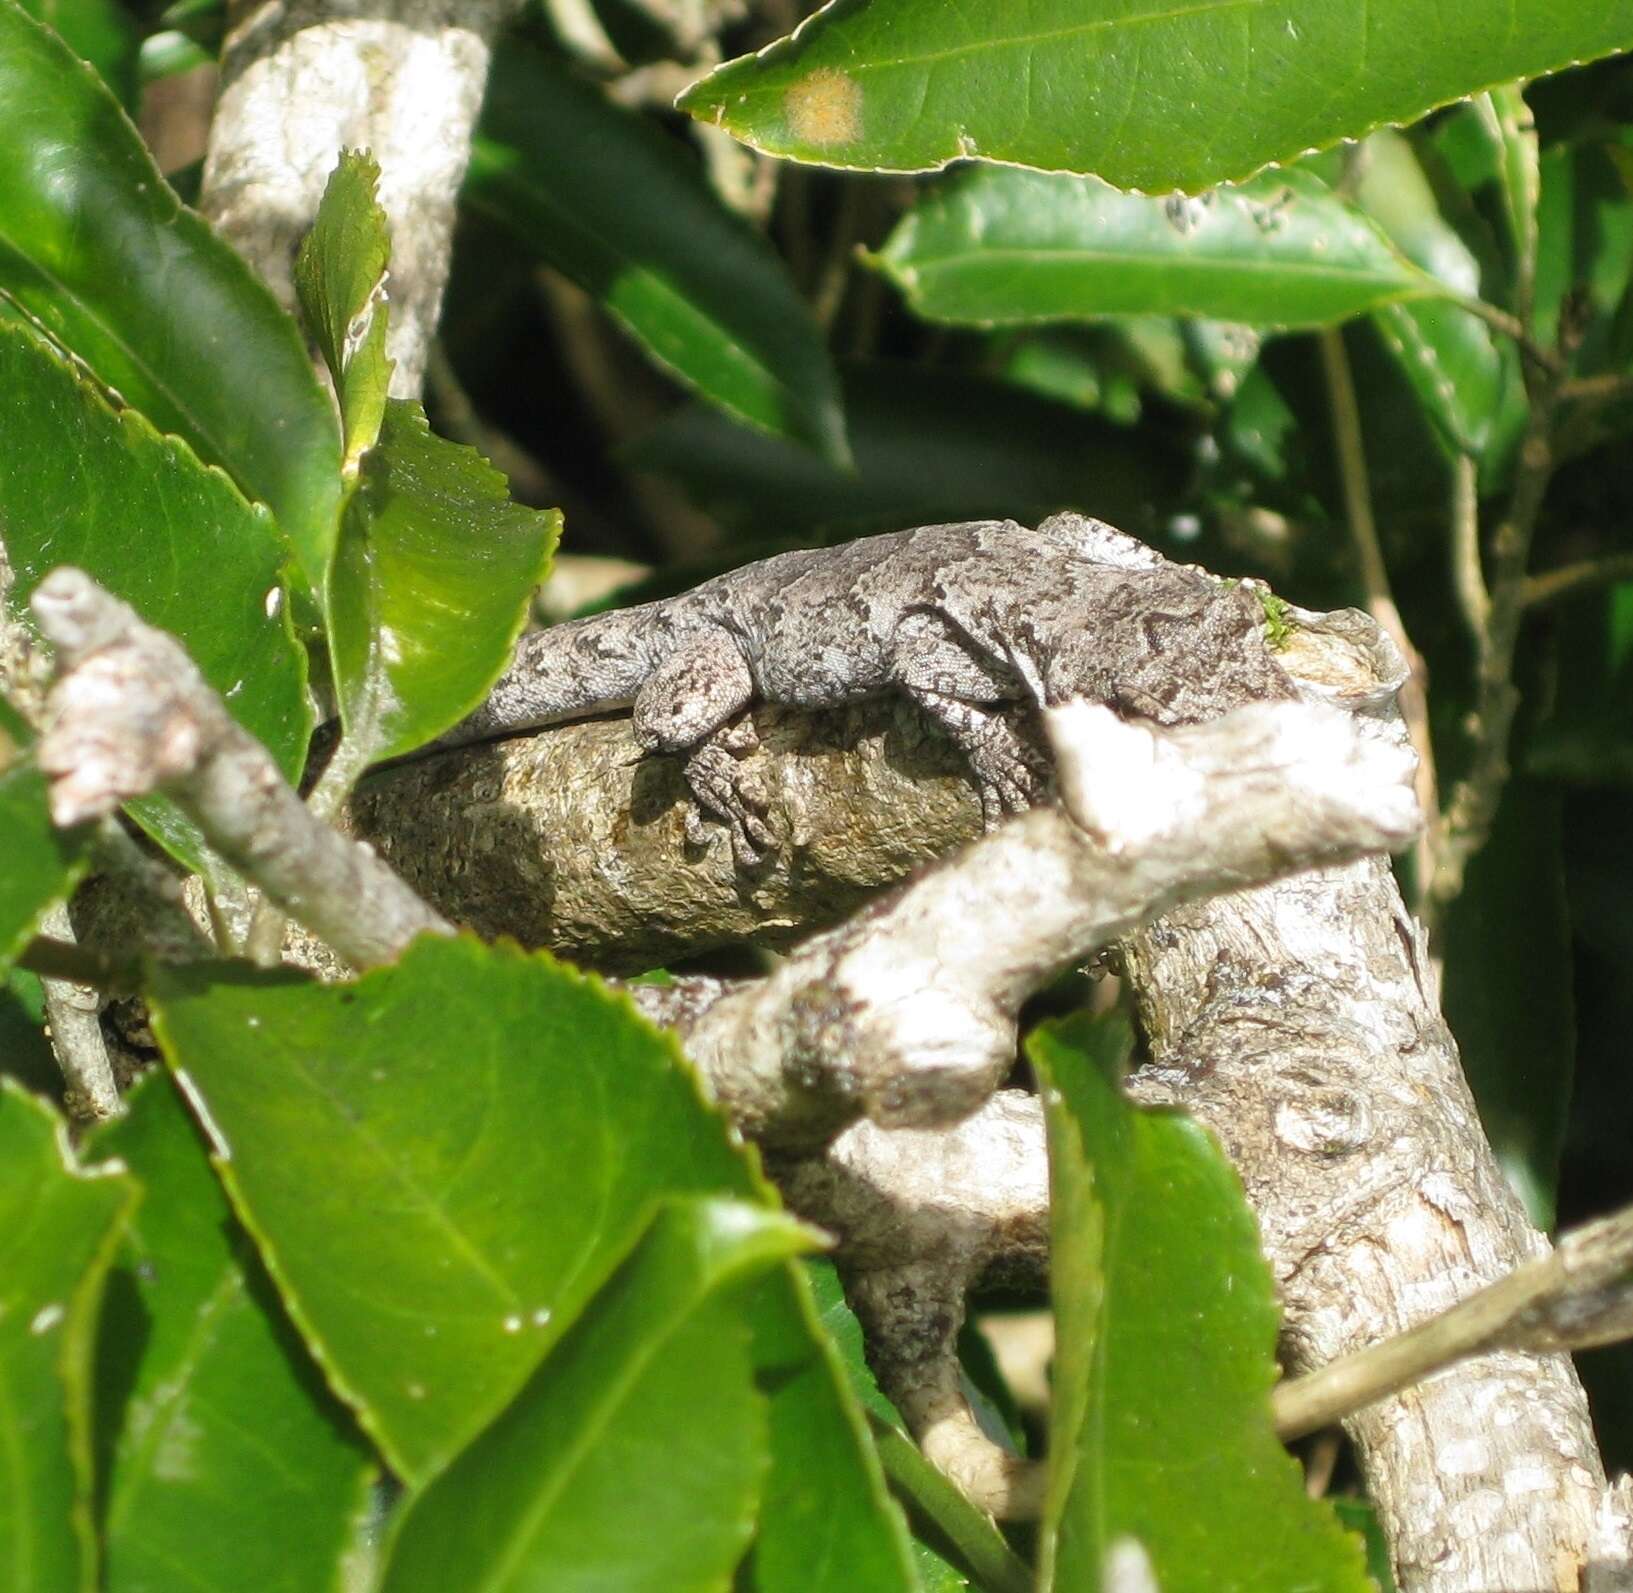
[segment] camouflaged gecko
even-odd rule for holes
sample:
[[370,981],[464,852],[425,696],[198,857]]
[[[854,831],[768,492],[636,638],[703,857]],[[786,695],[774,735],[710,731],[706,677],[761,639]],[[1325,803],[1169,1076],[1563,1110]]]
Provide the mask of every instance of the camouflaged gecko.
[[[897,690],[916,702],[966,754],[989,826],[1038,799],[1044,784],[1037,756],[1004,713],[1016,704],[1052,705],[1079,696],[1164,724],[1206,719],[1243,702],[1293,696],[1291,684],[1263,646],[1264,609],[1252,590],[1170,561],[1103,522],[1062,512],[1031,531],[1010,520],[937,525],[770,557],[663,600],[569,622],[525,637],[486,704],[434,745],[455,746],[619,708],[632,707],[634,737],[644,752],[685,756],[685,777],[701,808],[726,826],[737,863],[751,867],[775,841],[763,818],[765,796],[736,760],[757,743],[745,710],[755,701],[818,710]],[[695,812],[686,826],[690,840],[708,839]]]

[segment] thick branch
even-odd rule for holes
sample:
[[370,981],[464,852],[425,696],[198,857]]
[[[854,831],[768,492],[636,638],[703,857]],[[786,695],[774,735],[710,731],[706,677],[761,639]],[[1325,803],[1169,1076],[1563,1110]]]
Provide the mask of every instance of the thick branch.
[[1280,703],[1246,707],[1208,724],[1165,730],[1123,724],[1106,708],[1081,704],[1051,711],[1050,724],[1067,809],[1041,808],[1012,821],[799,950],[768,977],[724,996],[682,1030],[688,1050],[744,1132],[782,1146],[816,1146],[861,1114],[885,1125],[925,1127],[953,1122],[979,1107],[1013,1064],[1020,1003],[1059,971],[1181,902],[1326,861],[1406,843],[1417,827],[1410,754],[1391,740],[1359,734],[1354,719],[1329,707]]
[[[1414,1326],[1547,1250],[1506,1184],[1484,1135],[1437,1004],[1439,993],[1421,934],[1406,913],[1385,861],[1370,859],[1188,907],[1134,937],[1126,956],[1155,1061],[1131,1081],[1141,1099],[1186,1105],[1214,1127],[1241,1172],[1284,1298],[1284,1357],[1294,1374],[1321,1366]],[[1597,1553],[1607,1493],[1582,1390],[1566,1356],[1481,1355],[1357,1414],[1348,1424],[1406,1593],[1570,1586]]]
[[449,917],[489,937],[504,933],[608,972],[637,972],[744,939],[781,947],[860,908],[880,890],[980,832],[981,810],[958,751],[901,700],[879,700],[823,716],[767,707],[753,713],[761,747],[746,763],[770,796],[769,821],[780,843],[764,869],[749,877],[736,868],[724,839],[704,850],[688,846],[683,827],[690,795],[675,759],[641,759],[626,718],[567,724],[535,735],[441,754],[370,776],[352,800],[354,825],[414,888]]

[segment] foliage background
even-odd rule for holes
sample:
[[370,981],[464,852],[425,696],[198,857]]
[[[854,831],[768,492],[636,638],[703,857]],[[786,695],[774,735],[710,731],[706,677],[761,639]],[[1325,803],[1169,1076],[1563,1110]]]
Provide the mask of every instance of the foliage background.
[[[1633,1198],[1627,1041],[1633,1009],[1633,584],[1627,432],[1633,423],[1633,66],[1619,56],[1457,104],[1213,196],[1126,197],[1073,174],[970,165],[942,174],[757,165],[706,123],[826,166],[909,168],[976,151],[1165,189],[1201,187],[1332,138],[1300,119],[1311,89],[1241,93],[1227,35],[1171,40],[1150,94],[1085,163],[1057,128],[1087,128],[1128,62],[1061,56],[1039,91],[1067,96],[1060,114],[1030,115],[1001,39],[953,41],[986,70],[978,122],[946,131],[958,84],[867,78],[868,110],[919,95],[935,114],[879,142],[845,71],[871,12],[847,5],[804,48],[728,67],[690,93],[697,124],[670,110],[670,58],[719,31],[730,54],[757,48],[796,19],[709,17],[701,35],[657,10],[606,0],[596,51],[566,49],[559,14],[528,13],[502,51],[469,179],[427,409],[433,431],[487,453],[524,506],[564,510],[568,551],[634,560],[654,573],[618,600],[674,587],[762,553],[916,523],[1081,507],[1214,570],[1256,574],[1311,609],[1376,599],[1341,459],[1358,433],[1387,582],[1424,663],[1442,789],[1468,768],[1479,680],[1455,573],[1456,482],[1472,480],[1487,531],[1511,517],[1530,404],[1519,341],[1559,345],[1582,392],[1556,414],[1530,569],[1598,572],[1527,613],[1515,665],[1523,700],[1493,833],[1443,917],[1447,1011],[1499,1153],[1539,1221],[1572,1222]],[[61,1212],[77,1241],[14,1271],[60,1295],[48,1258],[85,1281],[62,1357],[24,1373],[109,1409],[161,1392],[172,1352],[230,1403],[254,1367],[284,1366],[290,1441],[326,1466],[309,1584],[344,1548],[368,1473],[383,1460],[414,1492],[410,1546],[452,1533],[468,1568],[483,1543],[456,1537],[477,1507],[526,1513],[535,1500],[494,1501],[474,1479],[539,1474],[555,1441],[540,1413],[601,1389],[570,1349],[593,1332],[629,1348],[629,1377],[662,1376],[639,1346],[677,1334],[717,1397],[694,1419],[673,1389],[674,1443],[705,1418],[721,1429],[696,1455],[699,1582],[743,1553],[777,1421],[821,1408],[881,1579],[904,1572],[814,1305],[843,1328],[843,1307],[789,1267],[806,1238],[766,1209],[764,1189],[680,1082],[673,1051],[567,975],[459,946],[369,986],[370,1021],[435,1074],[417,1003],[482,990],[481,1011],[441,1032],[464,1065],[485,1023],[500,1068],[505,989],[528,1025],[566,1023],[561,1050],[614,1033],[653,1082],[638,1099],[669,1213],[654,1224],[645,1186],[621,1208],[618,1159],[576,1166],[603,1180],[609,1219],[550,1281],[559,1319],[449,1353],[449,1374],[481,1365],[487,1382],[428,1390],[370,1348],[390,1336],[343,1299],[359,1253],[330,1246],[348,1207],[391,1211],[437,1191],[373,1280],[387,1294],[440,1250],[467,1169],[438,1096],[381,1101],[365,1053],[328,1117],[298,1066],[234,1114],[235,1048],[253,1026],[290,1056],[354,1050],[329,996],[223,972],[158,982],[159,1038],[210,1108],[218,1182],[172,1097],[150,1084],[134,1116],[104,1134],[149,1186],[137,1217],[120,1180],[62,1181]],[[257,682],[241,709],[293,772],[310,735],[303,671],[331,671],[360,762],[429,738],[477,699],[523,616],[491,593],[526,592],[556,525],[502,506],[495,478],[383,402],[383,378],[343,331],[366,311],[384,257],[363,179],[320,256],[304,305],[346,396],[344,436],[315,420],[297,335],[146,181],[109,99],[0,5],[11,157],[0,165],[0,394],[9,452],[0,511],[13,561],[30,580],[67,553],[113,570],[150,619],[180,627],[210,676]],[[1355,77],[1354,132],[1458,93],[1633,43],[1624,6],[1519,6],[1509,54],[1482,42],[1483,6],[1443,6],[1450,33],[1424,40],[1406,4],[1378,13],[1385,50]],[[218,8],[65,0],[37,7],[157,138],[180,138],[168,174],[184,197],[196,187],[183,105],[220,38]],[[113,1586],[142,1586],[189,1543],[186,1512],[135,1417],[124,1429],[63,1429],[61,1474],[21,1479],[96,1516]],[[37,155],[71,121],[87,171],[129,161],[112,209],[191,240],[185,314],[52,212]],[[229,590],[208,603],[98,525],[80,485],[113,479]],[[546,1258],[481,1255],[460,1273],[464,1307],[415,1325],[453,1338],[541,1287]],[[226,1323],[220,1362],[166,1341],[144,1269],[168,1250],[201,1268],[182,1319]],[[1582,1357],[1610,1469],[1633,1465],[1633,1357],[1610,1349]],[[3,1071],[50,1093],[37,980],[14,970],[0,1004]],[[23,856],[61,884],[80,864],[37,830],[28,768],[0,773],[0,815]],[[54,1171],[49,1121],[11,1095],[7,1143],[19,1212]],[[451,682],[428,596],[453,592],[483,647]],[[801,1573],[793,1498],[754,1552],[761,1586]],[[259,382],[168,333],[214,327],[198,303],[219,304]],[[423,504],[431,495],[482,558],[449,575]],[[294,618],[231,609],[287,560]],[[104,313],[164,324],[153,353],[98,342]],[[364,1169],[317,1222],[296,1198],[340,1163]],[[291,396],[311,446],[270,447],[263,415]],[[396,1561],[387,1586],[445,1585],[427,1547]],[[1298,16],[1334,31],[1333,88],[1343,79],[1342,6],[1309,2]],[[90,1324],[105,1277],[104,1336],[132,1353],[92,1364]],[[160,807],[143,820],[182,858],[197,839]],[[934,43],[940,8],[901,4],[897,19]],[[477,1106],[509,1110],[524,1082],[493,1075]],[[1225,108],[1176,133],[1172,112],[1194,94]],[[1004,1546],[961,1544],[954,1563],[987,1553],[991,1585],[1004,1585]],[[1052,1065],[1117,1047],[1075,1030]],[[9,955],[31,927],[32,901],[0,925]],[[932,1587],[955,1574],[920,1542],[914,1563]],[[166,410],[166,358],[183,368],[188,403]],[[593,1473],[562,1518],[596,1521]],[[1335,406],[1335,369],[1353,389],[1359,433]],[[365,1129],[411,1154],[370,1162]],[[387,626],[424,648],[384,661]],[[69,438],[88,475],[49,469]],[[41,349],[40,325],[97,378]],[[205,1208],[212,1237],[172,1231]],[[596,1407],[612,1455],[619,1412]],[[201,524],[243,560],[228,569]],[[21,868],[0,908],[29,895]],[[309,1153],[296,1191],[286,1156]]]

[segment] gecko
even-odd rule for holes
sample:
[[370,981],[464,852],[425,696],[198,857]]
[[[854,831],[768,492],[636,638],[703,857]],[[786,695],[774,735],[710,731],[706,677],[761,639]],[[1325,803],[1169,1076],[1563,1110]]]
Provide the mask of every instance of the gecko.
[[1251,589],[1174,562],[1103,522],[1066,511],[1030,530],[1011,520],[935,525],[782,554],[737,568],[676,596],[567,622],[526,636],[486,702],[427,750],[463,745],[613,710],[628,709],[641,753],[680,756],[697,809],[688,813],[688,840],[707,842],[706,817],[724,826],[738,867],[754,867],[773,846],[764,791],[739,762],[758,743],[746,709],[756,702],[820,710],[895,691],[915,702],[962,751],[977,788],[987,828],[1039,801],[1047,782],[1038,754],[1013,724],[1010,709],[1088,697],[1127,715],[1170,725],[1210,718],[1238,703],[1294,696],[1292,684],[1263,645],[1264,608]]

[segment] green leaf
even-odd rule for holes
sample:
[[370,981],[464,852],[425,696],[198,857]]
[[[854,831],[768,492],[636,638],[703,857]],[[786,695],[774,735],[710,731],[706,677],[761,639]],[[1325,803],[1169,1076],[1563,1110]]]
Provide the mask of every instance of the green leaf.
[[294,280],[303,314],[330,371],[340,400],[344,446],[343,470],[353,473],[362,454],[376,443],[384,413],[392,367],[383,350],[388,317],[382,289],[391,246],[386,216],[376,197],[380,166],[368,152],[344,150],[326,186],[312,230],[303,243],[295,263]]
[[269,504],[313,592],[320,592],[335,534],[340,487],[338,437],[327,397],[317,383],[298,330],[246,264],[196,215],[180,205],[112,96],[58,39],[25,16],[11,0],[0,0],[0,306],[11,300],[160,429],[184,437],[201,459],[227,469],[247,495]]
[[664,366],[708,399],[749,425],[805,444],[839,466],[847,457],[837,380],[819,328],[772,247],[746,222],[724,209],[693,160],[669,137],[538,54],[514,46],[498,53],[466,184],[465,199],[503,222],[522,242],[596,298]]
[[1548,347],[1557,343],[1562,308],[1567,295],[1579,295],[1581,308],[1588,318],[1574,365],[1580,374],[1619,368],[1618,352],[1612,333],[1614,315],[1633,272],[1633,192],[1613,153],[1601,144],[1551,147],[1541,158],[1534,335]]
[[90,1377],[97,1306],[116,1241],[137,1196],[134,1182],[104,1169],[82,1170],[68,1152],[65,1125],[56,1113],[8,1079],[0,1076],[0,1591],[12,1593],[91,1593],[98,1585],[91,1518]]
[[1539,238],[1537,214],[1540,198],[1540,155],[1535,121],[1519,84],[1509,84],[1494,89],[1472,102],[1476,121],[1482,126],[1495,149],[1503,216],[1515,265],[1516,299],[1515,310],[1528,315],[1535,274]]
[[905,293],[916,312],[931,319],[986,325],[1131,314],[1204,316],[1282,329],[1330,325],[1397,299],[1439,295],[1449,290],[1401,255],[1375,224],[1306,171],[1268,173],[1238,188],[1220,188],[1193,199],[1125,195],[1093,178],[976,165],[945,182],[902,219],[875,260]]
[[104,1537],[107,1593],[166,1593],[183,1586],[201,1593],[306,1593],[335,1585],[337,1565],[351,1542],[373,1462],[292,1332],[209,1167],[203,1143],[166,1075],[151,1074],[128,1096],[126,1116],[95,1133],[87,1153],[117,1157],[140,1178],[145,1194],[106,1290],[97,1417],[105,1478]]
[[73,53],[93,66],[120,103],[128,108],[135,106],[140,31],[132,12],[117,0],[20,0],[23,11],[55,31]]
[[1572,1093],[1576,1041],[1570,919],[1565,898],[1560,787],[1515,776],[1506,784],[1491,837],[1470,862],[1464,887],[1448,908],[1443,933],[1443,1004],[1488,1137],[1509,1181],[1524,1201],[1534,1223],[1545,1230],[1554,1226],[1560,1163]]
[[[302,766],[313,720],[306,692],[306,656],[292,636],[279,577],[281,546],[266,511],[249,504],[222,472],[204,467],[183,440],[160,436],[134,409],[115,410],[27,328],[0,323],[0,430],[11,452],[0,476],[0,528],[17,578],[8,598],[20,614],[41,578],[61,564],[77,564],[133,605],[146,621],[176,635],[237,720],[266,746],[287,777],[296,777]],[[164,801],[150,800],[137,805],[143,821],[182,859],[197,864],[199,844],[194,829]]]
[[1546,716],[1528,739],[1524,766],[1529,773],[1582,785],[1633,785],[1633,582],[1621,582],[1580,596],[1560,606],[1561,619],[1556,629],[1557,681],[1551,684]]
[[[804,1265],[815,1307],[857,1401],[867,1412],[875,1432],[881,1458],[894,1486],[912,1510],[916,1535],[913,1545],[919,1576],[926,1593],[970,1585],[942,1550],[967,1562],[976,1575],[976,1585],[993,1593],[1017,1593],[1031,1586],[1026,1569],[1006,1543],[991,1519],[971,1505],[951,1482],[926,1461],[906,1432],[898,1413],[880,1389],[866,1358],[862,1328],[846,1302],[836,1268],[825,1258],[810,1259]],[[925,1543],[928,1536],[938,1547]]]
[[1339,1527],[1328,1503],[1307,1498],[1300,1469],[1274,1436],[1268,1395],[1278,1375],[1274,1355],[1279,1316],[1273,1283],[1235,1172],[1205,1129],[1178,1113],[1136,1110],[1121,1093],[1120,1078],[1133,1042],[1124,1019],[1050,1024],[1034,1032],[1026,1051],[1043,1078],[1051,1169],[1052,1259],[1057,1335],[1049,1491],[1043,1528],[1043,1587],[1100,1588],[1112,1555],[1143,1553],[1164,1593],[1215,1593],[1271,1587],[1362,1592],[1368,1588],[1359,1542]]
[[47,806],[47,782],[26,752],[32,739],[21,719],[0,700],[0,856],[6,860],[0,871],[0,973],[35,933],[42,913],[69,893],[85,867],[85,831],[63,832],[52,823]]
[[0,979],[0,1071],[36,1093],[60,1100],[64,1082],[45,1033],[43,993],[39,977],[25,970],[13,968]]
[[317,986],[280,974],[199,965],[165,969],[155,977],[155,1033],[210,1139],[231,1201],[253,1236],[303,1336],[395,1470],[414,1485],[438,1471],[509,1402],[635,1241],[658,1201],[685,1192],[769,1201],[770,1195],[699,1090],[673,1039],[640,1020],[625,998],[547,957],[463,940],[422,939],[398,963],[347,986]]
[[768,1400],[769,1468],[764,1482],[760,1529],[751,1563],[740,1576],[738,1593],[846,1593],[862,1587],[870,1593],[917,1593],[904,1522],[886,1493],[882,1471],[838,1350],[820,1324],[804,1268],[790,1265],[759,1282],[744,1303],[757,1381]]
[[[1398,362],[1447,450],[1483,457],[1493,449],[1504,451],[1523,427],[1527,410],[1517,351],[1505,340],[1500,344],[1487,324],[1453,304],[1421,302],[1382,306],[1374,318],[1382,338]],[[1480,296],[1480,267],[1473,253],[1446,218],[1409,142],[1391,129],[1373,134],[1358,151],[1356,202],[1375,219],[1402,252],[1454,295],[1472,299]]]
[[1339,1496],[1333,1499],[1334,1508],[1340,1520],[1346,1527],[1362,1536],[1366,1545],[1368,1571],[1377,1585],[1378,1593],[1396,1593],[1392,1564],[1387,1541],[1377,1517],[1376,1509],[1370,1499]]
[[735,1202],[694,1199],[663,1210],[632,1255],[590,1303],[579,1322],[495,1423],[409,1506],[391,1548],[381,1593],[440,1593],[455,1586],[476,1593],[515,1593],[542,1588],[603,1587],[626,1593],[698,1593],[723,1587],[751,1536],[767,1456],[765,1401],[756,1391],[742,1315],[723,1290],[809,1246],[812,1233],[783,1215]]
[[1096,514],[1138,535],[1177,494],[1185,477],[1185,459],[1158,441],[988,379],[936,367],[869,362],[853,365],[843,373],[856,472],[841,472],[797,447],[748,431],[696,405],[668,417],[624,453],[628,464],[677,478],[698,502],[742,530],[803,538],[818,530],[844,534],[992,515],[1012,516],[1028,523],[1065,506],[1091,506]]
[[843,168],[915,172],[970,157],[1097,175],[1123,189],[1195,191],[1389,123],[1410,122],[1435,107],[1492,86],[1633,46],[1633,7],[1625,0],[1511,0],[1496,27],[1486,0],[1449,0],[1427,15],[1417,0],[1270,0],[1254,5],[1175,6],[1165,0],[1040,0],[1036,5],[952,8],[930,0],[856,0],[826,6],[788,38],[719,68],[681,96],[681,108],[772,154]]
[[456,723],[479,704],[509,660],[535,588],[542,581],[560,531],[560,513],[530,509],[509,501],[506,479],[473,450],[433,435],[418,404],[389,401],[378,445],[364,457],[358,489],[348,504],[330,586],[331,651],[348,740],[360,761],[411,751]]

